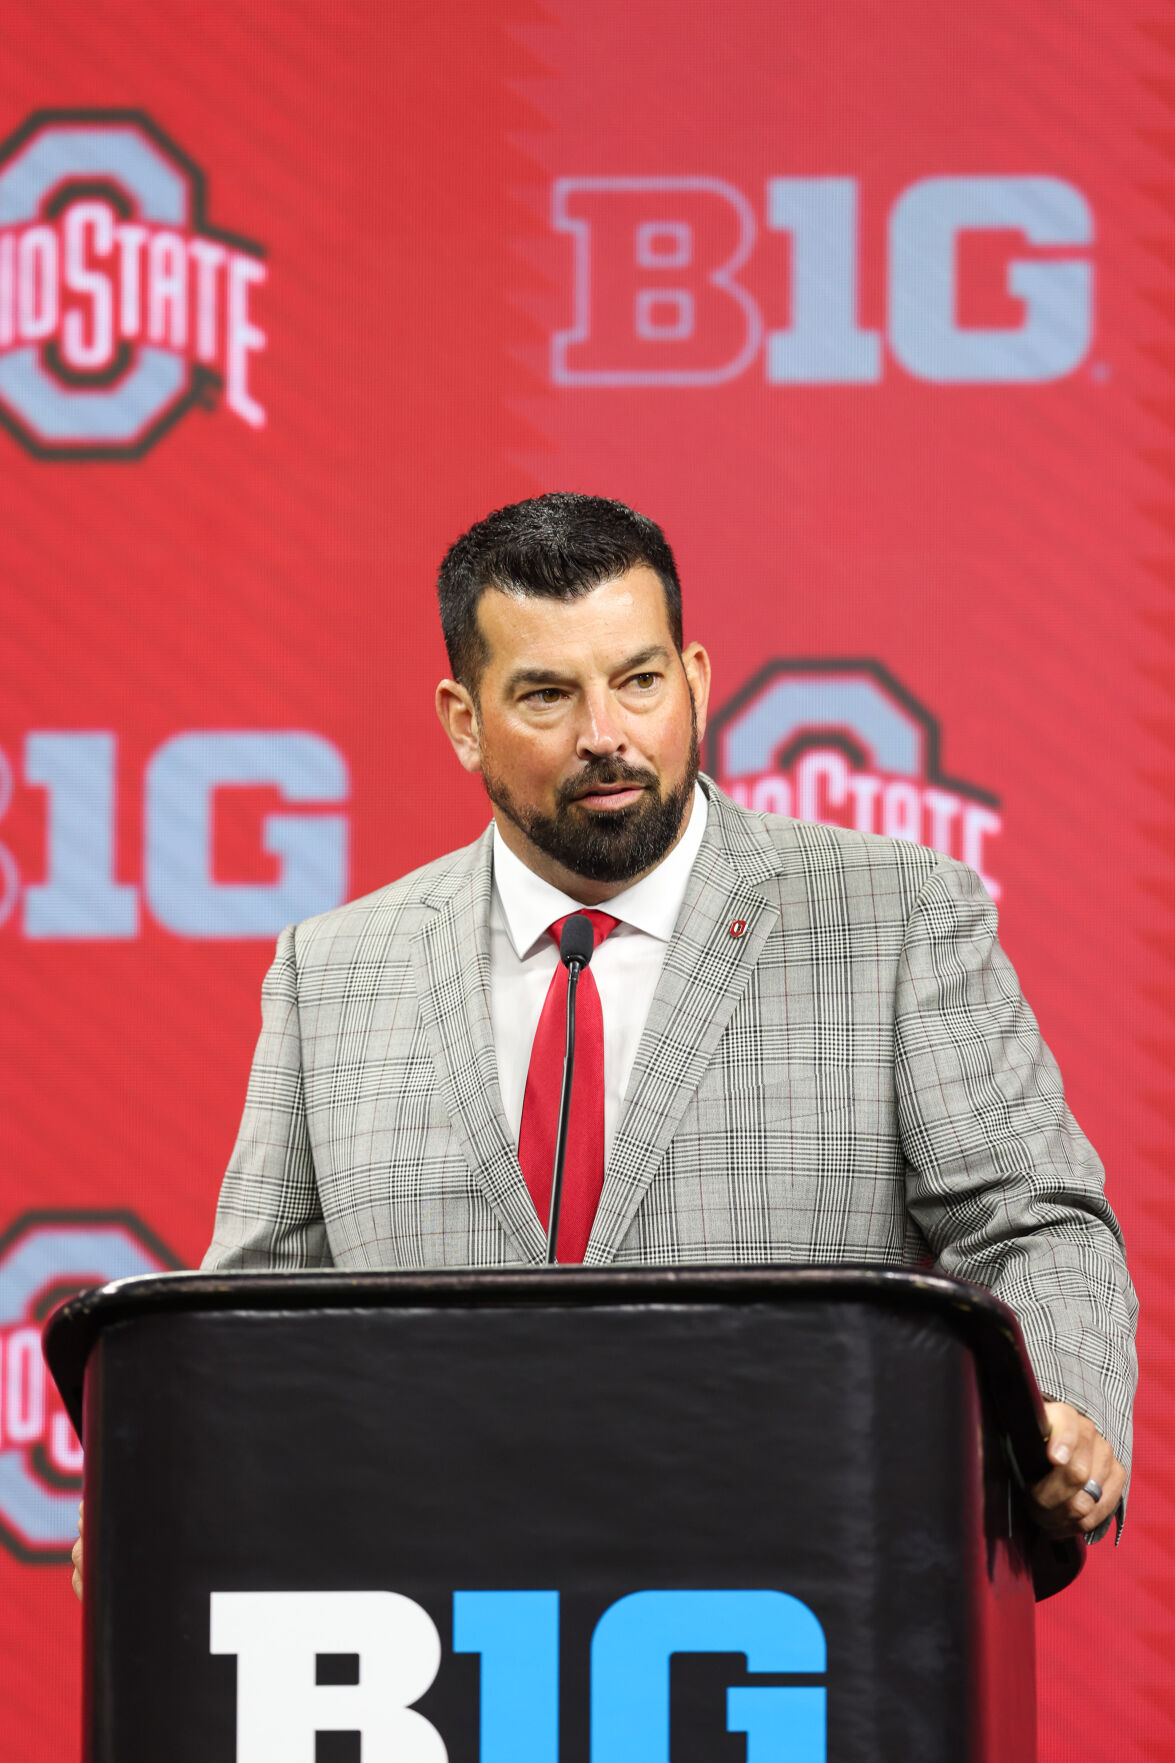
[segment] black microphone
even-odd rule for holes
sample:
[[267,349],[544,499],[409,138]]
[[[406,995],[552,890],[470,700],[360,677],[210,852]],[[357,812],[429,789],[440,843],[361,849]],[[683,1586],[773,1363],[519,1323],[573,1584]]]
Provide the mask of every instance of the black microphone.
[[594,950],[594,930],[590,919],[581,912],[566,918],[560,937],[560,956],[568,972],[565,1054],[552,1180],[547,1241],[547,1265],[555,1265],[570,1105],[574,1069],[577,989],[580,974],[590,963]]

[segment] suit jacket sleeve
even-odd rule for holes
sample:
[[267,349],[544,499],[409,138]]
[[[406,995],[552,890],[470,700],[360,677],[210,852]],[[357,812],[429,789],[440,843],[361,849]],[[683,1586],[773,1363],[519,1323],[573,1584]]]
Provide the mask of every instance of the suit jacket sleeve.
[[1105,1197],[1103,1166],[1066,1105],[1060,1073],[997,938],[997,912],[974,872],[946,861],[925,881],[908,922],[898,972],[895,1031],[899,1122],[908,1169],[907,1204],[945,1273],[989,1287],[1017,1313],[1040,1387],[1049,1398],[1069,1402],[1093,1421],[1128,1468],[1131,1448],[1131,1410],[1137,1371],[1134,1344],[1137,1303],[1126,1265],[1121,1229]]
[[329,1267],[332,1263],[320,1206],[304,1101],[294,928],[284,930],[262,992],[263,1024],[252,1067],[242,1122],[220,1195],[213,1240],[202,1265],[207,1272],[258,1271]]

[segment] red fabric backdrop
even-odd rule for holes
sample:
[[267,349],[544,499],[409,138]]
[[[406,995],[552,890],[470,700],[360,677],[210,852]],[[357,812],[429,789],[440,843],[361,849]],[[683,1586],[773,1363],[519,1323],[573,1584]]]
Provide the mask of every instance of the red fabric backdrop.
[[7,0],[0,74],[0,654],[0,964],[0,1753],[55,1763],[78,1754],[78,1622],[62,1561],[77,1470],[27,1346],[39,1314],[70,1282],[202,1254],[258,1023],[258,986],[283,922],[384,882],[478,832],[487,816],[477,786],[457,772],[429,705],[444,659],[431,595],[436,563],[451,538],[490,507],[555,486],[617,494],[662,521],[680,556],[689,634],[710,645],[721,717],[710,759],[737,794],[940,842],[977,862],[999,890],[1004,938],[1065,1072],[1074,1110],[1104,1155],[1143,1302],[1141,1394],[1130,1527],[1039,1620],[1043,1760],[1175,1756],[1172,1650],[1170,1176],[1172,705],[1175,340],[1170,308],[1175,12],[1154,0],[964,4],[733,0],[497,0],[456,8],[375,0]]

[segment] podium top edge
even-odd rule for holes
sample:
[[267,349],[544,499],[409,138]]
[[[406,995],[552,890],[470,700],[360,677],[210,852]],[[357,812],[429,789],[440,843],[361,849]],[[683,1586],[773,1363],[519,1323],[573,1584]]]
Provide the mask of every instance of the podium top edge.
[[213,1273],[171,1270],[120,1279],[83,1291],[60,1306],[48,1320],[46,1335],[83,1328],[94,1332],[131,1316],[178,1310],[274,1310],[491,1306],[530,1304],[582,1307],[613,1304],[704,1303],[827,1299],[905,1301],[924,1307],[981,1314],[1019,1334],[1013,1312],[987,1288],[926,1270],[852,1265],[759,1265],[593,1268],[578,1265],[528,1268],[472,1268],[354,1273],[330,1270]]
[[518,1307],[573,1308],[838,1302],[858,1302],[934,1315],[963,1334],[982,1357],[1008,1357],[1033,1384],[1019,1325],[1012,1311],[986,1288],[927,1271],[873,1267],[781,1266],[590,1268],[578,1267],[438,1270],[356,1274],[334,1271],[239,1273],[164,1272],[122,1279],[82,1292],[53,1311],[44,1329],[44,1356],[71,1414],[79,1414],[86,1361],[103,1332],[117,1324],[176,1313],[338,1311],[420,1308]]

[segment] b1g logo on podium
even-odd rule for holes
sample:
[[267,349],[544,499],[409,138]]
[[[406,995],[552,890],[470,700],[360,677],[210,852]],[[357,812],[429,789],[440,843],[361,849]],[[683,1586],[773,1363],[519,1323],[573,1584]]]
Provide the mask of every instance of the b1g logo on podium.
[[266,417],[249,384],[251,358],[266,342],[250,311],[250,297],[267,276],[260,247],[209,224],[203,172],[148,116],[132,110],[48,110],[35,113],[0,146],[0,421],[36,457],[62,459],[135,458],[143,453],[190,408],[214,402],[222,388],[226,406],[253,428],[263,426]]
[[32,1212],[16,1220],[0,1239],[0,1541],[25,1562],[59,1562],[67,1559],[75,1536],[82,1467],[82,1451],[41,1354],[41,1328],[55,1306],[82,1289],[120,1278],[172,1269],[178,1262],[135,1216],[122,1212]]
[[[431,1689],[441,1669],[443,1648],[437,1626],[424,1606],[392,1590],[354,1592],[221,1592],[211,1596],[210,1651],[236,1656],[237,1763],[263,1763],[322,1755],[317,1742],[325,1734],[349,1734],[359,1747],[347,1754],[409,1763],[447,1763],[448,1749],[439,1727],[413,1706]],[[590,1644],[590,1763],[668,1763],[672,1750],[670,1664],[683,1656],[743,1655],[748,1673],[822,1680],[828,1664],[823,1627],[810,1607],[780,1590],[641,1590],[615,1601],[597,1621]],[[559,1763],[560,1596],[556,1591],[470,1590],[452,1594],[453,1653],[480,1656],[479,1763]],[[823,1681],[731,1685],[720,1710],[727,1733],[746,1735],[746,1763],[826,1763],[826,1691]]]
[[1001,887],[991,871],[990,844],[1003,829],[997,798],[977,786],[947,777],[940,768],[940,732],[936,718],[881,665],[872,659],[778,659],[767,664],[712,718],[708,733],[708,766],[718,782],[741,806],[818,823],[843,825],[927,845],[976,869],[993,899],[998,899]]

